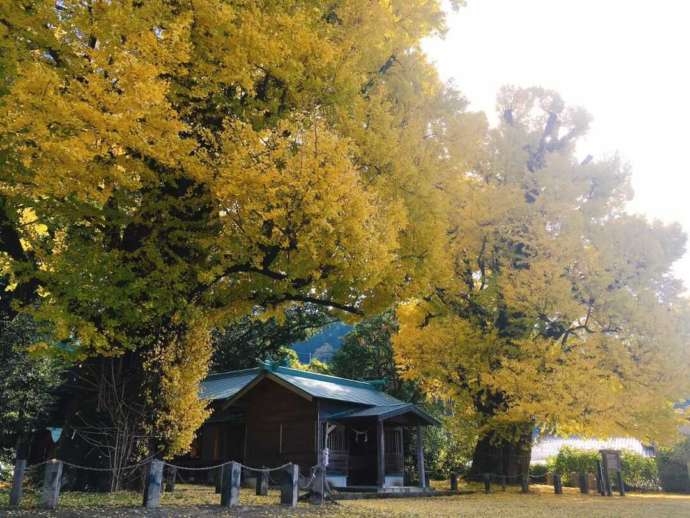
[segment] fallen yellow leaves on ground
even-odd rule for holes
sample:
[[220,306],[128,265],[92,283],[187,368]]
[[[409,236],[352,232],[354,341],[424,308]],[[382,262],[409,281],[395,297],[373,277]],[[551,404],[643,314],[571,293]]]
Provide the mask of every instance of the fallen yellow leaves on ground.
[[646,494],[630,494],[625,497],[603,497],[596,495],[581,495],[576,488],[564,488],[564,495],[554,495],[551,486],[532,486],[529,495],[520,494],[518,488],[508,487],[506,491],[499,490],[488,495],[481,492],[447,497],[399,498],[338,501],[320,507],[301,502],[295,510],[279,506],[279,491],[273,490],[265,497],[255,496],[253,489],[242,489],[241,494],[241,507],[224,509],[218,505],[220,498],[210,486],[181,484],[170,494],[163,494],[161,511],[148,511],[140,506],[141,496],[136,492],[120,492],[113,495],[94,493],[65,492],[61,498],[60,508],[56,514],[35,510],[36,495],[29,493],[21,511],[8,511],[7,506],[7,491],[0,491],[0,516],[57,516],[61,517],[112,516],[162,516],[171,517],[204,516],[288,517],[296,516],[361,517],[454,517],[461,516],[484,517],[554,517],[563,518],[584,516],[591,517],[673,517],[690,516],[690,495],[652,493]]

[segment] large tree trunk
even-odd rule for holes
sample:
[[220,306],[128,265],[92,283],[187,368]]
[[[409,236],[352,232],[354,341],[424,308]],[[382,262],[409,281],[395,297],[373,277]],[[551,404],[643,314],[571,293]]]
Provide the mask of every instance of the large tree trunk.
[[519,484],[523,474],[528,474],[531,453],[532,437],[532,427],[528,425],[518,426],[515,440],[509,441],[502,438],[504,434],[500,435],[496,432],[492,431],[485,434],[478,441],[474,451],[470,475],[474,478],[480,479],[484,474],[501,475],[506,476],[508,483]]

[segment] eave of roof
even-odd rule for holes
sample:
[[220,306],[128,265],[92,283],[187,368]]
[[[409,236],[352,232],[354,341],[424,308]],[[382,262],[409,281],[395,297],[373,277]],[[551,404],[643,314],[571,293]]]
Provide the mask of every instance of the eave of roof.
[[438,420],[412,403],[401,403],[403,404],[368,407],[369,408],[349,410],[329,416],[328,420],[339,421],[344,421],[375,417],[380,420],[384,420],[410,413],[413,414],[421,420],[430,425],[441,425]]

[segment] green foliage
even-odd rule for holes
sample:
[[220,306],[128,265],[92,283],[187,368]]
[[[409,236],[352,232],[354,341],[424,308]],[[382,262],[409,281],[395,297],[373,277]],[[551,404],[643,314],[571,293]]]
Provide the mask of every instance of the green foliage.
[[471,458],[473,443],[465,440],[461,433],[457,429],[452,419],[445,415],[440,405],[431,405],[427,404],[424,409],[442,421],[442,426],[427,427],[424,432],[425,461],[430,478],[440,480],[449,478],[452,472],[461,472]]
[[638,489],[657,490],[659,487],[659,473],[656,459],[631,452],[623,451],[621,455],[623,473],[624,477],[625,485],[631,488]]
[[532,481],[537,482],[544,482],[546,478],[547,473],[552,470],[548,464],[534,464],[529,466],[529,475],[532,479]]
[[23,314],[12,319],[0,318],[0,447],[14,447],[17,440],[22,434],[29,433],[43,424],[54,402],[54,391],[63,380],[64,365],[53,357],[31,354],[29,349],[34,342],[45,338],[31,318]]
[[399,375],[395,361],[392,344],[392,338],[398,329],[394,311],[387,311],[379,315],[363,321],[357,324],[352,331],[343,338],[341,348],[335,353],[331,362],[331,369],[334,375],[352,379],[373,380],[384,380],[384,390],[394,396],[407,401],[416,401],[421,398],[421,394],[416,383],[402,380]]
[[[291,363],[289,345],[293,343],[307,338],[319,329],[333,321],[332,317],[326,312],[312,305],[308,305],[301,307],[292,307],[285,311],[280,318],[273,316],[267,319],[263,319],[252,316],[247,316],[228,326],[215,332],[213,338],[214,349],[211,368],[211,372],[221,372],[255,367],[258,360],[265,360]],[[298,361],[296,353],[294,360]]]
[[563,478],[563,482],[569,485],[577,481],[570,481],[570,473],[582,473],[580,472],[592,473],[596,472],[597,461],[601,458],[597,451],[583,451],[563,446],[556,457],[547,460],[547,465],[548,471],[560,474]]
[[690,455],[690,437],[671,448],[661,449],[658,453],[656,458],[661,486],[665,491],[676,492],[690,492],[690,475],[689,471]]
[[[576,450],[565,446],[560,450],[558,455],[547,460],[545,471],[562,474],[564,484],[574,486],[578,484],[578,480],[571,477],[572,474],[587,473],[595,473],[597,468],[597,461],[601,460],[600,452],[592,450]],[[659,485],[659,474],[656,460],[633,452],[623,451],[621,457],[624,480],[627,487],[638,489],[657,489]],[[612,483],[616,482],[614,477]]]

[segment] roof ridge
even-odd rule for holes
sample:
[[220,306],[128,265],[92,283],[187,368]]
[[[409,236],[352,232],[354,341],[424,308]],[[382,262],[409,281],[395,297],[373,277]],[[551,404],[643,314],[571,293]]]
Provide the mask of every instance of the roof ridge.
[[347,385],[364,388],[381,393],[381,392],[376,386],[369,382],[360,380],[356,380],[330,375],[324,374],[281,366],[277,366],[273,371],[274,372],[283,373],[311,379],[319,380]]
[[224,377],[232,377],[247,374],[254,372],[258,374],[262,369],[258,367],[254,367],[256,368],[251,368],[214,373],[207,375],[204,381],[208,380],[209,378]]

